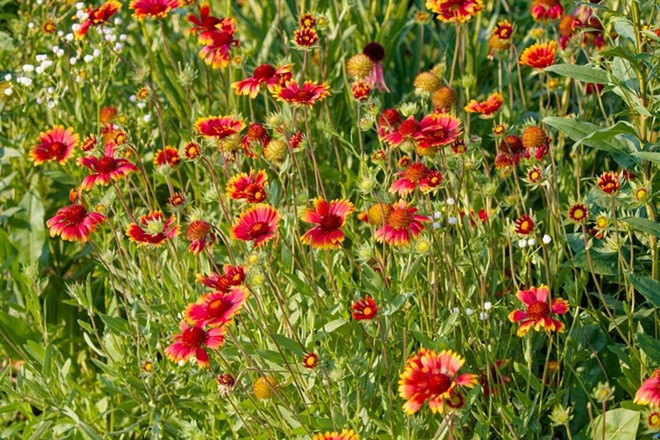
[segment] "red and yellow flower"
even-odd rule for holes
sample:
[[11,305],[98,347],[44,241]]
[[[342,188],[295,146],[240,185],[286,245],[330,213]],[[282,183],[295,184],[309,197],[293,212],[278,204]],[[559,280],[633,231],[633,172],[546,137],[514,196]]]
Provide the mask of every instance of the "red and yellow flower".
[[465,362],[464,358],[450,350],[443,350],[439,354],[433,350],[422,349],[408,360],[400,377],[398,390],[401,397],[407,400],[403,407],[403,411],[408,414],[415,414],[427,400],[432,413],[443,413],[446,405],[458,406],[456,401],[452,398],[457,391],[457,386],[473,388],[478,382],[477,376],[471,373],[457,374]]
[[347,215],[353,212],[354,207],[350,201],[346,200],[335,200],[328,202],[320,196],[313,201],[314,209],[307,209],[302,216],[302,220],[308,223],[316,225],[301,237],[302,243],[309,244],[314,248],[327,249],[334,249],[338,248],[345,238],[345,234],[341,229],[344,225]]
[[111,180],[116,181],[126,177],[129,174],[138,170],[136,166],[126,159],[119,157],[115,157],[115,145],[111,142],[105,145],[104,154],[102,157],[90,156],[79,158],[78,163],[92,171],[92,174],[84,178],[81,184],[81,189],[89,190],[95,185],[99,185],[107,186]]
[[526,236],[531,234],[534,230],[535,224],[534,220],[532,219],[530,215],[524,214],[517,219],[514,223],[514,229],[515,233],[522,236]]
[[444,22],[454,22],[463,23],[468,21],[478,13],[484,9],[484,6],[482,0],[426,0],[426,7],[438,16],[438,19]]
[[578,223],[583,223],[587,220],[589,213],[588,209],[585,204],[579,202],[574,204],[569,208],[568,217],[571,222]]
[[430,221],[427,217],[416,214],[417,208],[408,205],[404,200],[400,200],[399,202],[392,204],[384,224],[375,231],[375,237],[377,241],[386,243],[396,246],[401,246],[409,244],[411,239],[418,237],[424,227],[422,223]]
[[330,95],[329,90],[329,86],[325,83],[320,84],[310,81],[305,81],[301,88],[295,80],[291,80],[284,86],[277,89],[275,95],[278,100],[294,106],[305,106],[310,107],[314,104],[324,99]]
[[317,354],[313,352],[308,352],[310,353],[305,354],[302,360],[302,363],[304,367],[310,369],[314,369],[318,365],[319,359]]
[[199,54],[200,58],[204,60],[205,64],[210,66],[215,69],[222,68],[228,66],[231,60],[230,51],[233,46],[239,46],[239,41],[234,36],[236,29],[234,18],[222,18],[215,26],[214,30],[207,32],[200,32],[198,39],[199,43],[204,45]]
[[234,176],[229,180],[226,186],[226,192],[228,196],[234,200],[245,200],[249,203],[259,203],[265,200],[267,195],[264,187],[268,184],[268,179],[265,170],[260,170],[255,173],[255,171],[251,169],[249,173],[241,173]]
[[657,369],[649,378],[645,380],[635,394],[634,403],[641,405],[650,405],[651,407],[660,408],[660,369]]
[[520,56],[520,64],[537,69],[543,69],[555,63],[554,62],[557,45],[555,41],[551,41],[547,43],[537,43],[523,50]]
[[166,239],[171,239],[179,235],[180,231],[180,226],[174,224],[176,217],[171,215],[166,221],[162,212],[158,211],[154,211],[142,216],[138,219],[138,223],[131,223],[126,230],[126,234],[131,241],[138,243],[139,246],[148,245],[160,246]]
[[97,226],[105,221],[106,217],[97,212],[89,212],[82,204],[74,203],[58,210],[56,214],[46,222],[46,226],[49,228],[51,237],[60,236],[63,240],[70,241],[77,241],[81,243],[88,241],[91,233],[94,232]]
[[517,335],[522,337],[531,329],[538,331],[542,328],[549,332],[554,331],[563,332],[564,328],[564,324],[552,316],[568,313],[568,301],[558,298],[550,299],[550,293],[547,286],[543,285],[538,287],[532,287],[528,290],[521,290],[517,292],[517,297],[525,306],[525,310],[515,310],[508,315],[509,320],[514,323],[519,323],[519,327],[517,331]]
[[108,22],[111,17],[121,8],[122,4],[117,0],[108,0],[97,8],[93,9],[90,7],[85,11],[87,14],[87,19],[81,23],[77,31],[74,32],[74,36],[78,39],[82,39],[88,31],[90,27],[99,25]]
[[227,292],[214,292],[203,295],[197,303],[189,304],[185,312],[185,318],[189,323],[194,325],[214,327],[227,325],[232,322],[233,317],[239,313],[249,294],[248,290],[244,287],[240,286],[236,286]]
[[77,134],[75,134],[73,128],[65,128],[61,126],[54,126],[51,130],[40,134],[39,144],[35,145],[30,152],[30,156],[34,161],[35,165],[39,165],[45,162],[56,161],[61,164],[65,163],[72,153],[74,148],[77,144],[79,139]]
[[314,28],[303,27],[294,31],[294,38],[293,40],[296,45],[301,48],[309,48],[313,46],[317,42],[319,38],[318,32]]
[[258,204],[242,212],[237,221],[231,228],[231,234],[232,238],[244,241],[253,241],[256,249],[275,237],[275,232],[280,219],[280,215],[276,209],[270,205],[264,204]]
[[164,150],[162,149],[158,150],[155,155],[154,160],[154,164],[157,166],[161,166],[168,165],[174,167],[180,163],[181,158],[178,150],[171,146],[166,146]]
[[488,57],[492,59],[496,50],[506,50],[510,48],[512,43],[513,27],[511,23],[507,20],[501,20],[495,27],[489,39],[488,43],[490,50]]
[[611,195],[617,192],[620,186],[619,178],[619,174],[614,171],[608,171],[601,174],[598,179],[597,184],[600,189],[606,194]]
[[193,357],[196,358],[199,367],[207,367],[209,364],[209,357],[205,347],[216,350],[224,343],[224,334],[226,330],[224,326],[212,328],[207,330],[198,325],[190,326],[183,320],[180,325],[181,333],[177,334],[173,337],[174,342],[165,349],[165,355],[171,360],[175,362],[184,362]]
[[231,136],[239,133],[245,126],[243,120],[232,115],[227,115],[225,116],[213,116],[201,118],[198,118],[195,123],[195,130],[203,136],[209,138],[215,139],[219,141]]
[[167,16],[172,9],[177,9],[180,5],[180,0],[132,0],[129,7],[134,11],[133,15],[140,20],[142,20],[148,17],[155,18],[163,18]]
[[232,88],[236,89],[237,95],[246,95],[254,99],[258,94],[261,86],[264,84],[271,93],[276,93],[278,87],[285,84],[291,77],[291,68],[294,64],[287,64],[277,68],[269,64],[264,64],[257,67],[254,71],[252,76],[232,84]]
[[451,143],[462,133],[461,126],[461,120],[455,116],[445,113],[431,113],[420,120],[420,130],[415,136],[419,155],[428,152],[434,152],[436,147],[447,145]]
[[212,272],[207,275],[197,274],[196,280],[205,286],[217,291],[228,293],[233,287],[242,285],[246,277],[244,267],[240,266],[224,265],[222,275]]
[[548,20],[554,20],[559,18],[564,14],[564,9],[561,4],[559,0],[533,0],[531,7],[531,14],[535,21]]
[[384,141],[390,145],[397,147],[409,141],[412,142],[416,136],[420,135],[421,126],[416,120],[414,116],[409,116],[408,118],[398,124],[382,137]]
[[359,436],[352,430],[345,429],[340,433],[336,431],[315,434],[311,440],[359,440]]
[[392,185],[389,190],[393,194],[406,195],[414,191],[415,187],[419,187],[423,192],[427,192],[437,188],[442,181],[442,174],[435,170],[430,169],[421,163],[415,162],[408,166],[406,170],[395,174],[397,176],[401,176]]
[[378,308],[375,302],[372,297],[366,295],[366,297],[354,302],[352,305],[352,315],[353,319],[358,320],[373,320],[377,313]]
[[196,255],[203,251],[207,246],[211,246],[217,238],[213,232],[213,226],[209,223],[203,220],[196,220],[187,225],[185,236],[191,242],[189,246],[189,251]]
[[504,102],[503,96],[499,93],[495,92],[488,97],[485,101],[481,102],[473,99],[465,106],[464,110],[469,113],[477,113],[482,115],[487,116],[491,115],[500,109],[500,108]]
[[206,44],[203,42],[212,40],[211,34],[218,31],[216,26],[222,22],[222,19],[215,17],[210,14],[210,5],[207,1],[200,4],[200,13],[199,17],[191,13],[188,14],[186,18],[193,26],[188,30],[189,34],[198,35],[198,40],[199,44]]

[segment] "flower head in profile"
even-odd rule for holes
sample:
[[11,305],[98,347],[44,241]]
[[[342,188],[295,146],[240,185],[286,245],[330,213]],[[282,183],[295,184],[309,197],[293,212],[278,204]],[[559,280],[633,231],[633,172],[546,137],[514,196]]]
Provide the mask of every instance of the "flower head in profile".
[[543,285],[538,287],[532,287],[528,290],[520,290],[517,294],[518,299],[525,305],[525,310],[515,310],[508,315],[509,320],[514,323],[520,323],[516,334],[522,338],[531,328],[538,332],[542,328],[549,332],[554,331],[563,332],[564,328],[564,323],[552,317],[555,315],[560,315],[568,312],[568,302],[560,298],[550,299],[550,293],[547,286]]
[[520,64],[537,69],[543,69],[555,63],[554,62],[557,45],[555,41],[551,41],[547,43],[537,43],[523,50],[520,56]]
[[91,170],[92,174],[84,178],[81,184],[81,189],[89,190],[95,185],[107,186],[111,180],[116,181],[126,177],[129,174],[138,170],[136,166],[126,159],[120,157],[116,157],[115,145],[111,142],[105,145],[104,153],[102,157],[91,156],[83,157],[78,160],[79,164]]
[[229,197],[234,200],[244,200],[250,203],[259,203],[265,200],[267,196],[265,187],[268,183],[268,179],[265,170],[256,171],[251,169],[249,173],[241,173],[234,176],[229,180],[226,186],[226,192]]
[[437,15],[437,18],[444,22],[454,22],[463,23],[468,21],[483,9],[484,7],[482,0],[426,0],[426,7],[431,11]]
[[346,237],[342,230],[347,216],[354,211],[354,207],[350,201],[346,200],[335,200],[328,202],[320,196],[313,201],[314,209],[307,209],[302,216],[302,221],[316,225],[300,237],[304,244],[308,244],[315,248],[326,249],[337,249]]
[[271,93],[275,93],[278,87],[285,84],[291,77],[291,68],[294,64],[287,64],[277,68],[269,64],[264,64],[257,67],[254,71],[252,76],[240,81],[233,83],[232,86],[238,95],[246,95],[253,99],[257,96],[262,85],[265,85]]
[[205,286],[217,291],[228,293],[232,287],[243,285],[246,276],[244,266],[223,265],[223,275],[212,272],[206,275],[201,274],[197,274],[196,280]]
[[461,126],[461,120],[455,116],[445,113],[431,113],[420,120],[420,131],[416,133],[415,138],[418,153],[423,155],[436,152],[436,147],[438,147],[450,144],[462,133]]
[[660,408],[660,369],[656,369],[651,376],[642,383],[635,395],[634,403],[641,405],[648,405],[656,408]]
[[204,60],[205,64],[211,66],[214,70],[228,66],[231,58],[230,53],[231,48],[239,45],[239,41],[234,37],[236,29],[234,18],[222,18],[215,26],[215,30],[200,33],[198,39],[200,44],[205,46],[199,51],[199,57]]
[[275,95],[279,101],[287,103],[294,106],[305,106],[310,107],[317,102],[321,101],[330,95],[328,85],[324,83],[320,84],[310,81],[306,81],[300,86],[295,80],[291,80],[284,86],[277,89]]
[[77,31],[74,32],[74,36],[78,39],[82,39],[86,34],[90,27],[100,25],[108,22],[111,17],[121,8],[122,4],[117,0],[107,0],[97,8],[92,9],[90,6],[85,12],[87,13],[87,19],[81,23]]
[[359,436],[352,430],[344,429],[341,433],[336,431],[315,434],[312,438],[312,440],[359,440]]
[[365,81],[380,91],[391,92],[385,82],[382,62],[385,57],[385,50],[382,45],[374,41],[373,41],[364,46],[363,51],[363,55],[365,55],[372,61],[371,70],[365,79]]
[[420,134],[421,127],[412,114],[411,116],[401,122],[394,127],[387,133],[382,136],[383,140],[390,145],[397,147],[409,141],[414,143],[414,138]]
[[547,20],[554,20],[559,18],[564,14],[564,9],[561,4],[559,0],[533,0],[531,7],[531,14],[534,20],[538,21]]
[[437,188],[442,181],[442,173],[428,168],[420,162],[416,162],[409,165],[404,171],[395,174],[400,177],[391,185],[389,192],[403,196],[412,192],[418,186],[423,192],[427,192]]
[[203,220],[195,220],[188,225],[185,233],[186,237],[190,242],[189,251],[196,255],[203,251],[207,246],[211,246],[215,241],[216,237],[213,231],[213,226],[209,223]]
[[375,231],[375,237],[378,242],[385,242],[394,246],[404,246],[410,243],[411,238],[417,238],[423,229],[423,222],[430,221],[427,217],[416,214],[417,210],[416,208],[407,204],[404,200],[400,200],[399,202],[392,204],[384,224]]
[[451,401],[459,386],[471,388],[478,384],[477,376],[471,373],[457,374],[465,362],[464,358],[450,350],[443,350],[439,354],[433,350],[422,349],[408,360],[400,377],[398,390],[401,397],[407,400],[403,407],[403,411],[408,414],[415,414],[427,400],[432,413],[444,413],[445,405],[457,403]]
[[61,126],[55,126],[50,130],[40,134],[39,144],[35,145],[30,152],[30,156],[34,161],[35,165],[39,165],[45,162],[56,161],[60,164],[64,164],[71,155],[74,148],[77,144],[79,139],[77,134],[75,134],[73,128],[65,128]]
[[256,249],[275,237],[275,232],[280,219],[280,215],[276,209],[270,205],[264,204],[258,204],[249,208],[241,213],[237,221],[231,228],[231,234],[232,238],[244,241],[253,241]]
[[465,111],[469,113],[475,113],[480,114],[484,116],[488,116],[494,114],[501,107],[504,102],[503,96],[499,93],[495,92],[488,97],[485,101],[481,102],[473,99],[465,106]]
[[243,120],[232,115],[228,115],[224,116],[213,116],[202,118],[198,118],[195,122],[195,130],[202,135],[202,136],[220,141],[228,137],[239,133],[245,126]]
[[193,357],[197,360],[199,367],[207,367],[209,364],[209,357],[206,348],[217,350],[224,342],[224,335],[226,330],[225,326],[207,329],[199,325],[190,326],[183,320],[180,325],[181,333],[177,334],[173,337],[174,342],[165,349],[165,355],[171,360],[175,362],[184,362]]
[[176,237],[180,232],[180,226],[174,224],[176,217],[171,215],[166,221],[162,212],[158,211],[154,211],[140,217],[137,223],[131,223],[126,230],[126,234],[131,241],[138,243],[139,246],[148,245],[159,246],[168,239]]
[[77,241],[81,243],[88,241],[92,232],[94,232],[97,226],[105,221],[106,217],[97,212],[90,212],[82,205],[78,203],[74,203],[58,210],[56,214],[46,222],[46,226],[49,228],[51,237],[60,236],[63,240],[70,241]]
[[352,305],[352,315],[353,319],[358,320],[373,320],[377,313],[378,308],[375,302],[372,297],[366,295],[366,297],[354,302]]
[[231,322],[233,317],[239,313],[249,294],[247,289],[242,286],[237,286],[226,292],[214,292],[203,295],[196,303],[189,304],[185,312],[186,319],[189,323],[202,326],[214,327],[227,325]]
[[148,17],[153,18],[163,18],[167,16],[172,9],[178,8],[180,5],[180,0],[132,0],[129,7],[134,11],[133,15],[140,20],[142,20]]

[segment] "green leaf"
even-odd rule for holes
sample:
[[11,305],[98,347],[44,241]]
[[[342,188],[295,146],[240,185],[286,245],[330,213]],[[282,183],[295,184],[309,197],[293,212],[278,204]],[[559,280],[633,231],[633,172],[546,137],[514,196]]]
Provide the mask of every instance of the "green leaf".
[[[591,251],[591,259],[594,273],[604,275],[615,276],[618,272],[618,258],[616,254],[601,254]],[[582,251],[574,256],[572,259],[564,263],[563,267],[575,267],[589,271],[590,267],[587,256],[586,251]]]
[[638,157],[641,159],[646,160],[657,163],[660,163],[660,153],[658,152],[636,152],[635,151],[634,156]]
[[655,362],[660,362],[660,341],[644,333],[636,333],[636,339],[638,344],[646,354],[649,358]]
[[297,356],[301,356],[304,354],[303,350],[299,344],[293,340],[285,336],[278,334],[274,334],[273,338],[283,351],[286,352],[288,351]]
[[544,70],[547,72],[552,72],[562,76],[578,80],[586,83],[603,84],[609,84],[608,72],[602,69],[584,65],[562,64],[557,64],[548,67]]
[[38,341],[42,338],[30,328],[26,322],[5,312],[0,311],[0,346],[4,351],[7,356],[13,359],[23,359],[23,346],[29,341]]
[[659,223],[645,218],[635,217],[621,219],[635,229],[642,232],[653,235],[660,238],[660,225]]
[[602,415],[600,415],[594,420],[592,425],[593,433],[593,438],[599,439],[602,438],[622,440],[635,440],[640,420],[640,412],[621,408],[605,412],[605,434],[603,430]]
[[104,314],[100,314],[100,319],[104,322],[106,326],[118,333],[128,335],[130,335],[130,330],[128,324],[126,320],[120,318],[114,317]]
[[629,272],[628,271],[627,276],[630,281],[638,292],[646,298],[650,302],[653,307],[660,308],[660,282],[648,277],[639,275]]
[[[12,228],[14,244],[18,245],[20,261],[24,263],[32,263],[37,261],[46,256],[47,249],[46,245],[46,235],[44,215],[44,208],[40,198],[35,191],[31,189],[25,193],[19,204],[21,211],[16,213],[10,220]],[[35,187],[37,183],[36,179],[32,179],[31,187]]]

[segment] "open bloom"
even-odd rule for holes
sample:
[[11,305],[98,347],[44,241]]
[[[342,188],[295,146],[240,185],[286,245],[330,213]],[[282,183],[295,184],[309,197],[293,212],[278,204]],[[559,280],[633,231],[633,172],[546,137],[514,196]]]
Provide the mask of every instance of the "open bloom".
[[180,232],[180,226],[174,224],[176,218],[172,215],[169,219],[165,220],[163,213],[159,211],[153,211],[139,218],[138,223],[131,223],[128,227],[126,233],[130,240],[139,244],[139,246],[146,245],[152,245],[159,246],[166,240],[176,237]]
[[504,98],[501,94],[496,92],[490,95],[485,101],[481,102],[473,99],[465,106],[465,111],[471,113],[476,113],[481,114],[485,116],[491,115],[497,111],[501,106],[504,102]]
[[225,327],[218,327],[205,330],[201,325],[190,326],[183,320],[180,325],[181,332],[173,337],[174,342],[165,349],[165,355],[171,360],[175,362],[184,362],[193,357],[195,357],[200,367],[207,367],[209,364],[209,358],[207,353],[205,347],[216,350],[224,343],[224,339]]
[[65,207],[58,210],[55,216],[50,219],[46,222],[46,226],[50,228],[50,236],[53,237],[60,235],[63,240],[70,241],[76,240],[81,243],[88,241],[91,233],[95,231],[97,225],[105,221],[106,217],[97,212],[88,212],[86,208],[80,204],[72,203],[74,204]]
[[314,209],[307,209],[302,216],[303,221],[316,225],[302,236],[301,239],[305,244],[309,244],[313,247],[323,249],[334,249],[338,248],[345,238],[345,234],[341,229],[344,225],[347,216],[355,209],[349,200],[334,200],[329,202],[320,197],[313,200]]
[[528,66],[537,69],[542,69],[554,64],[555,54],[557,46],[556,41],[551,41],[548,43],[537,43],[523,50],[520,56],[520,64]]
[[198,118],[195,122],[195,130],[203,136],[215,139],[219,141],[238,133],[246,126],[242,120],[231,115],[226,116],[213,116],[202,118]]
[[231,228],[231,236],[236,239],[246,241],[253,241],[256,249],[275,237],[275,233],[280,217],[278,211],[270,205],[264,204],[258,204],[242,212],[237,221]]
[[223,275],[212,272],[207,275],[197,274],[196,280],[205,286],[217,291],[224,292],[228,292],[232,287],[239,286],[245,281],[245,268],[240,266],[223,265]]
[[274,93],[279,86],[284,84],[287,80],[291,78],[291,68],[294,64],[287,64],[277,68],[268,64],[264,64],[257,67],[254,71],[252,76],[240,81],[233,83],[231,87],[235,88],[238,95],[247,95],[254,99],[258,95],[261,85],[265,85],[271,93]]
[[133,15],[140,20],[148,17],[159,18],[165,18],[171,10],[179,7],[180,5],[179,0],[133,0],[130,5],[130,8],[134,11]]
[[207,246],[211,246],[217,238],[213,232],[213,228],[211,224],[203,220],[195,220],[188,225],[186,229],[186,238],[190,240],[189,251],[196,255],[203,251]]
[[73,128],[65,128],[61,126],[54,126],[51,130],[40,134],[39,143],[32,148],[30,155],[36,165],[49,161],[56,161],[62,165],[71,156],[73,149],[78,144],[78,135],[74,133]]
[[210,4],[206,2],[200,4],[200,13],[199,17],[191,13],[185,18],[193,25],[188,32],[194,35],[198,35],[198,42],[203,45],[205,41],[210,41],[212,38],[212,34],[217,31],[216,26],[222,22],[222,19],[215,17],[210,14]]
[[386,243],[396,246],[402,246],[410,243],[411,238],[417,238],[423,229],[423,222],[430,221],[427,217],[416,214],[417,208],[408,205],[403,199],[398,202],[392,205],[386,219],[384,224],[375,231],[375,237],[377,241]]
[[517,331],[517,335],[522,337],[532,328],[538,332],[543,327],[547,332],[554,331],[562,332],[564,328],[564,324],[551,316],[565,314],[568,310],[568,302],[560,298],[550,299],[550,293],[547,286],[543,285],[539,287],[532,287],[528,290],[522,290],[517,292],[517,298],[525,304],[526,310],[515,310],[508,315],[510,322],[519,323],[519,327]]
[[310,107],[315,103],[324,99],[330,95],[328,85],[324,83],[320,84],[310,81],[305,81],[301,87],[295,80],[290,80],[286,85],[276,90],[276,96],[278,100],[282,101],[294,106],[306,106]]
[[92,171],[92,174],[84,178],[81,184],[81,189],[89,190],[95,185],[99,184],[105,186],[109,184],[111,179],[117,181],[125,177],[130,173],[139,170],[136,166],[126,159],[115,157],[115,145],[111,142],[105,145],[104,155],[100,158],[93,156],[82,157],[78,161],[78,163]]
[[215,69],[226,67],[230,62],[230,50],[232,46],[239,46],[239,41],[234,36],[236,28],[234,19],[230,18],[222,18],[215,26],[215,30],[208,32],[201,32],[198,38],[199,43],[205,46],[200,50],[199,55],[204,61],[208,65]]
[[230,323],[233,317],[239,313],[248,296],[248,290],[244,287],[240,286],[236,286],[228,292],[214,292],[203,295],[197,303],[189,304],[185,312],[186,319],[189,323],[202,326],[207,325],[211,327],[222,326]]
[[371,320],[377,315],[378,308],[374,300],[369,296],[365,297],[353,303],[352,306],[353,311],[352,313],[353,319],[358,320]]
[[249,203],[259,203],[265,200],[267,195],[265,190],[268,180],[265,170],[260,170],[255,173],[255,170],[250,170],[249,174],[245,173],[241,173],[234,176],[229,180],[226,186],[226,192],[228,196],[234,200],[245,200]]
[[463,23],[468,21],[484,8],[482,0],[426,0],[426,7],[437,15],[440,20],[444,22],[454,22]]
[[416,120],[414,116],[410,116],[395,127],[392,127],[392,130],[382,136],[385,142],[393,146],[399,146],[408,141],[414,141],[415,136],[419,135],[421,129],[420,125]]
[[521,235],[525,236],[529,235],[533,232],[535,224],[530,215],[524,214],[517,219],[514,223],[514,229],[515,233]]
[[403,411],[408,414],[415,414],[427,400],[429,407],[433,413],[444,413],[444,407],[457,391],[457,387],[462,386],[471,388],[477,384],[477,376],[470,373],[456,375],[466,360],[450,350],[443,350],[438,354],[434,350],[422,349],[408,360],[400,377],[398,390],[400,397],[408,400],[403,406]]
[[341,433],[335,431],[315,434],[311,440],[359,440],[359,435],[355,434],[353,430],[344,429]]
[[411,193],[418,186],[423,192],[427,192],[436,188],[442,181],[442,174],[435,170],[429,169],[421,163],[417,162],[408,166],[408,167],[405,171],[396,173],[396,175],[401,177],[392,184],[389,191],[394,194],[405,195]]
[[601,174],[598,179],[597,184],[600,189],[607,194],[611,195],[617,192],[620,186],[619,179],[619,175],[614,171],[608,171]]
[[312,369],[316,367],[318,365],[319,359],[317,354],[313,352],[309,352],[304,355],[304,356],[302,360],[302,363],[305,368]]
[[548,20],[552,20],[560,18],[564,14],[564,9],[561,4],[559,0],[533,0],[531,7],[531,14],[535,21]]
[[78,39],[82,39],[88,31],[90,27],[99,25],[108,22],[111,17],[121,8],[122,4],[117,0],[108,0],[97,8],[93,9],[90,7],[85,11],[87,14],[87,19],[81,23],[77,31],[74,32],[74,36]]
[[154,159],[154,164],[157,166],[161,166],[168,165],[172,167],[177,166],[180,162],[181,158],[178,150],[171,146],[166,146],[165,149],[159,149],[156,153]]
[[461,119],[446,113],[432,113],[422,118],[419,124],[421,129],[415,135],[415,139],[418,149],[418,153],[423,154],[429,152],[435,152],[435,147],[447,145],[453,142],[461,133]]
[[636,393],[634,400],[634,403],[641,405],[650,405],[651,407],[660,408],[660,369],[657,369],[650,377],[644,381]]

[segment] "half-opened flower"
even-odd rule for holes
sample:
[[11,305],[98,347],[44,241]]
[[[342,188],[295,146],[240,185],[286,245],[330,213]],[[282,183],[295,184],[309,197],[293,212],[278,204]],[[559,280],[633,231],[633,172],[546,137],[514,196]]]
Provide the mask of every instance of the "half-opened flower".
[[57,211],[56,215],[47,221],[46,225],[50,230],[50,237],[61,236],[62,240],[71,241],[77,241],[81,243],[88,241],[91,233],[95,231],[97,225],[103,223],[107,218],[98,212],[88,212],[86,208],[80,204],[74,203]]
[[268,180],[265,170],[256,171],[251,169],[249,173],[241,173],[234,176],[229,180],[226,186],[226,192],[228,196],[234,200],[245,200],[249,203],[259,203],[265,200],[267,195],[264,187],[268,184]]
[[45,162],[56,161],[61,164],[65,163],[67,159],[71,156],[73,149],[78,144],[78,135],[74,133],[73,128],[65,128],[61,126],[54,126],[51,130],[40,134],[39,144],[35,145],[30,152],[30,156],[34,161],[35,165],[39,165]]
[[379,228],[375,231],[375,237],[377,241],[386,243],[396,246],[402,246],[410,243],[411,238],[416,238],[424,228],[423,223],[430,221],[427,217],[416,214],[417,208],[408,205],[403,199],[392,205],[384,225]]
[[560,315],[568,312],[568,302],[560,298],[550,299],[550,293],[547,286],[543,285],[539,287],[532,287],[528,290],[524,290],[518,291],[517,296],[520,301],[525,305],[525,310],[515,310],[509,314],[509,321],[520,324],[516,334],[522,337],[532,328],[537,331],[544,329],[548,332],[553,331],[562,332],[564,329],[564,323],[552,317],[555,315]]
[[560,18],[564,14],[564,9],[561,4],[559,0],[533,0],[531,7],[531,14],[535,21],[546,20],[552,20]]
[[397,176],[401,176],[392,184],[389,191],[394,194],[405,195],[413,192],[415,188],[419,186],[422,191],[426,192],[436,188],[442,182],[442,175],[438,171],[429,169],[421,163],[415,162],[407,167],[405,171],[396,173]]
[[246,95],[253,99],[258,95],[261,85],[265,85],[271,93],[275,93],[278,87],[284,84],[287,80],[291,78],[291,68],[294,64],[287,64],[277,68],[269,64],[264,64],[257,67],[254,71],[252,76],[240,81],[233,83],[231,87],[235,88],[238,95]]
[[92,171],[92,174],[84,178],[81,184],[81,189],[89,190],[95,185],[99,184],[105,186],[109,184],[111,180],[117,181],[138,170],[136,166],[126,159],[119,157],[115,157],[115,147],[113,143],[107,143],[102,157],[90,156],[79,158],[78,163]]
[[294,80],[290,80],[285,86],[277,89],[276,94],[277,99],[294,106],[305,106],[310,107],[315,103],[324,99],[330,95],[328,85],[324,83],[318,84],[312,81],[305,81],[301,86]]
[[241,286],[233,287],[229,292],[214,292],[203,295],[197,303],[189,304],[185,312],[186,319],[189,323],[201,326],[207,325],[210,327],[224,326],[230,323],[233,317],[239,313],[248,296],[248,290]]
[[183,320],[180,325],[181,333],[177,334],[173,337],[174,342],[165,349],[165,355],[171,360],[175,362],[184,362],[193,357],[196,358],[197,362],[200,367],[207,367],[209,364],[209,357],[206,348],[217,350],[224,342],[224,334],[226,330],[224,326],[213,328],[207,330],[198,325],[190,326]]
[[189,250],[196,255],[203,251],[207,246],[211,246],[215,242],[216,238],[211,224],[203,220],[195,220],[188,225],[186,229],[186,238],[190,241]]
[[134,11],[133,15],[140,20],[148,17],[155,18],[163,18],[167,16],[172,9],[178,8],[180,4],[179,0],[133,0],[130,5],[130,8]]
[[126,230],[126,234],[131,241],[138,243],[139,246],[146,245],[153,245],[158,246],[162,244],[165,240],[175,238],[180,232],[180,226],[174,224],[176,217],[172,216],[165,220],[163,213],[159,211],[154,211],[142,216],[138,219],[138,223],[131,223]]
[[244,241],[253,241],[256,249],[275,237],[275,233],[280,217],[278,211],[270,205],[264,204],[258,204],[242,212],[237,221],[231,228],[231,234],[232,238]]
[[408,360],[400,377],[398,390],[401,397],[407,400],[403,407],[403,411],[408,414],[415,414],[427,400],[432,413],[443,413],[445,405],[459,386],[471,388],[478,383],[477,375],[471,373],[457,374],[465,362],[464,358],[449,350],[443,350],[438,354],[434,350],[422,349]]
[[245,280],[245,268],[240,266],[223,265],[223,275],[212,272],[207,275],[197,274],[196,280],[205,286],[217,291],[224,292],[228,292],[233,287],[241,285]]
[[301,239],[305,244],[310,244],[313,248],[328,249],[334,249],[339,248],[345,237],[345,235],[341,228],[343,227],[347,216],[355,209],[350,201],[346,200],[334,200],[329,202],[320,197],[313,200],[314,205],[314,209],[307,209],[302,217],[303,221],[316,225],[302,236]]
[[491,115],[497,111],[501,106],[504,102],[503,96],[499,93],[495,92],[488,97],[485,101],[481,102],[473,99],[465,106],[465,111],[469,113],[476,113],[481,114],[485,116]]

